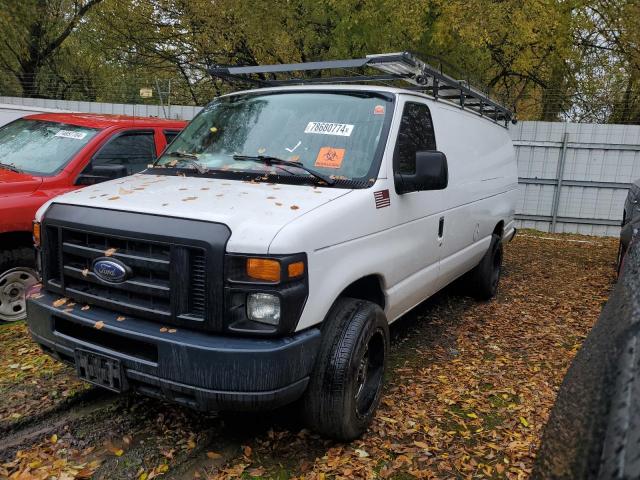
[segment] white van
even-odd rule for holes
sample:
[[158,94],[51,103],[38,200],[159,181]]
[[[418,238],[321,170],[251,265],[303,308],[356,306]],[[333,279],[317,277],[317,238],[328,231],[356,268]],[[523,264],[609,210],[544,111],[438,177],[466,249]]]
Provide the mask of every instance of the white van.
[[[42,290],[28,301],[28,322],[33,337],[47,353],[75,365],[80,378],[116,391],[132,390],[205,410],[273,409],[298,400],[309,426],[327,436],[349,441],[365,432],[379,402],[389,345],[389,324],[457,278],[468,273],[470,292],[483,300],[495,296],[500,275],[503,243],[515,236],[514,215],[517,193],[516,163],[508,130],[509,112],[477,92],[404,53],[366,57],[365,67],[384,71],[376,80],[406,80],[419,89],[339,84],[323,76],[321,85],[294,85],[260,88],[223,96],[210,103],[171,144],[153,167],[134,176],[95,185],[56,198],[38,210],[35,229],[43,280]],[[355,64],[351,61],[229,69],[213,72],[246,79],[278,73]]]

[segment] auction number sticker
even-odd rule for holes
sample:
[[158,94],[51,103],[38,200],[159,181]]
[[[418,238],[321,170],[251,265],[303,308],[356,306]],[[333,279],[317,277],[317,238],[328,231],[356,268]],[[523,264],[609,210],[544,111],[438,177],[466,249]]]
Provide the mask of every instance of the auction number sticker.
[[59,130],[55,135],[55,137],[69,138],[72,139],[80,140],[85,138],[87,134],[85,133],[87,132],[79,132],[64,130]]
[[355,125],[325,122],[309,122],[304,131],[304,133],[322,134],[329,135],[346,136],[350,136]]

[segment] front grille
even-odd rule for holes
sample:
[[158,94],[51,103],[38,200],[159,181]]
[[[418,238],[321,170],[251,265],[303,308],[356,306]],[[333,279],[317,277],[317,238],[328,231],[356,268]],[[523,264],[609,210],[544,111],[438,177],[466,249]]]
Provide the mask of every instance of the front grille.
[[[164,323],[177,325],[204,326],[207,308],[206,251],[201,248],[104,234],[54,226],[46,226],[45,279],[48,287],[77,301],[100,306],[119,313],[145,318]],[[120,261],[131,268],[131,275],[122,283],[111,283],[103,281],[91,270],[94,259],[107,256]]]

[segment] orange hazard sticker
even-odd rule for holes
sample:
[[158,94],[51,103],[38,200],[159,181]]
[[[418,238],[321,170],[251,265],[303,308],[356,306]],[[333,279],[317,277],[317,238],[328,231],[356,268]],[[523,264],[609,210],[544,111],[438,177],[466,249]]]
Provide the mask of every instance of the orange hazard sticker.
[[329,168],[340,168],[345,154],[345,149],[336,148],[330,147],[322,147],[319,152],[316,159],[315,164],[316,167]]

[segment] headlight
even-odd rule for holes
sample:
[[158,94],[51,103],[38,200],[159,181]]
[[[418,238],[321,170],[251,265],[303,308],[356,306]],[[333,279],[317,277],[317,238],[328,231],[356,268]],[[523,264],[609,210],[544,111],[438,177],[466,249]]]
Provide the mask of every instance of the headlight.
[[280,298],[276,295],[265,293],[252,293],[248,295],[247,302],[247,317],[251,320],[258,322],[276,326],[279,325],[281,308],[280,307]]

